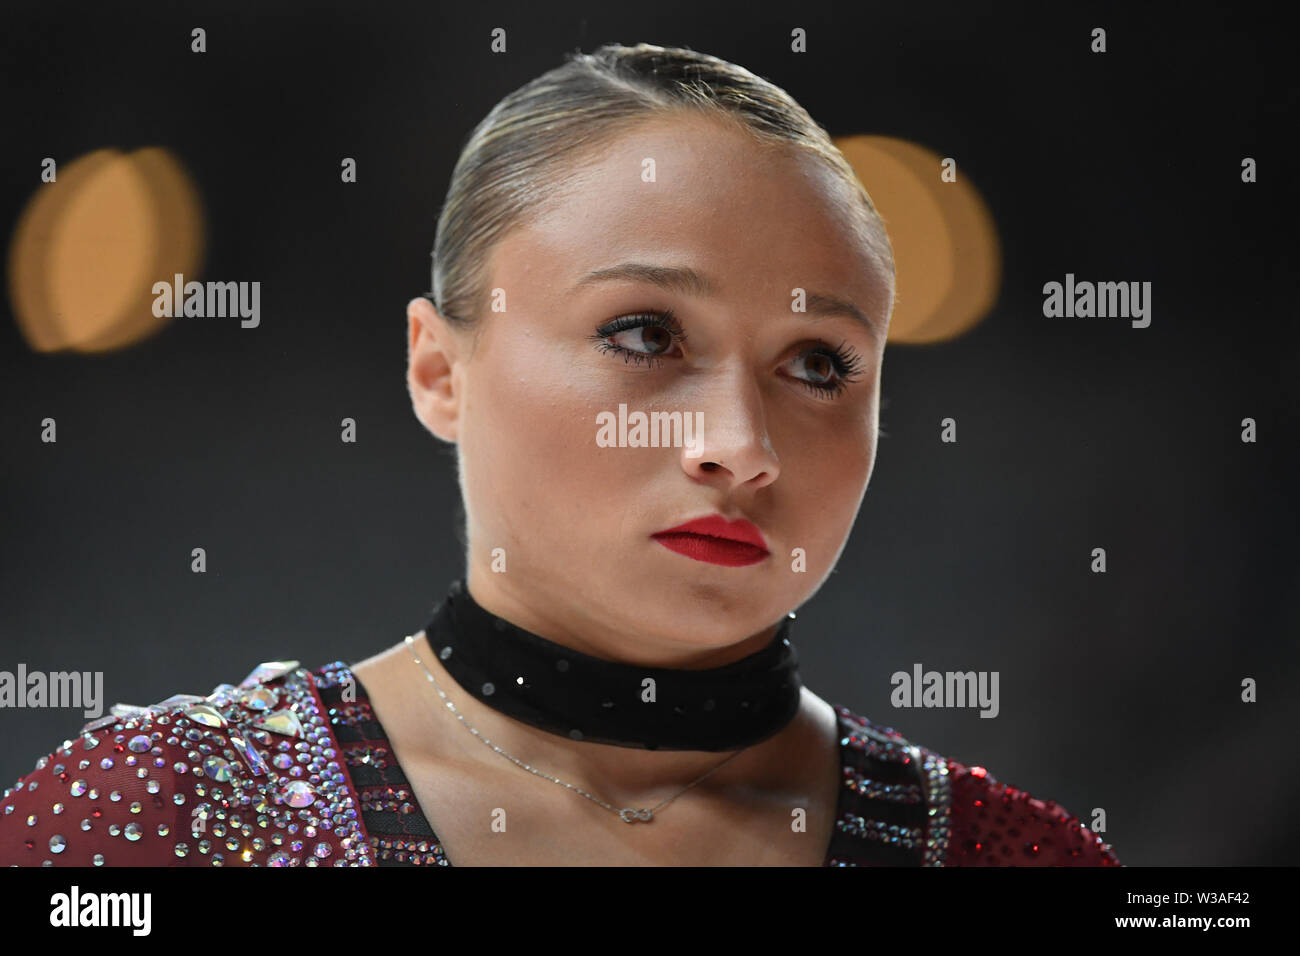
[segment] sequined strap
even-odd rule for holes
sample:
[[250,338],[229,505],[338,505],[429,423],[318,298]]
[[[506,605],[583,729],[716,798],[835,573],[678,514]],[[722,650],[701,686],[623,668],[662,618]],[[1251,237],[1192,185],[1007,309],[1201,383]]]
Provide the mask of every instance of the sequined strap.
[[317,669],[314,676],[334,734],[340,745],[347,770],[359,795],[361,814],[370,845],[379,866],[410,866],[449,865],[439,840],[424,814],[403,770],[390,749],[386,732],[371,706],[364,687],[345,662],[337,661]]
[[938,865],[943,853],[939,843],[942,795],[926,771],[922,750],[891,728],[880,726],[844,707],[835,706],[841,733],[840,747],[843,781],[834,833],[827,862],[827,866],[909,866]]
[[948,861],[948,847],[951,835],[951,817],[952,795],[950,779],[950,760],[925,748],[920,749],[927,810],[927,826],[924,865],[928,867],[945,866]]
[[[835,825],[825,864],[829,866],[936,866],[944,864],[948,838],[950,796],[945,758],[912,744],[894,729],[875,724],[844,707],[835,706],[839,725],[842,778]],[[387,734],[370,705],[365,689],[345,663],[336,661],[316,671],[316,684],[360,799],[364,824],[379,865],[451,865],[436,834],[426,819],[404,773],[388,746]]]

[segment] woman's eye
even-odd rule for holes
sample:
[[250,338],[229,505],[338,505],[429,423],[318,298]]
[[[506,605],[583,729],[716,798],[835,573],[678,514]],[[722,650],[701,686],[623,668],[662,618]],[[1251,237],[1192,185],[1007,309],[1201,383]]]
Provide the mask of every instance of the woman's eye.
[[796,358],[793,363],[796,369],[802,366],[808,377],[802,377],[796,374],[796,378],[819,397],[834,398],[841,394],[850,383],[856,381],[863,366],[862,360],[854,350],[848,349],[842,343],[832,351],[825,347],[804,353]]
[[653,365],[655,361],[667,356],[674,345],[679,345],[686,340],[686,334],[671,311],[652,311],[621,316],[598,328],[590,338],[600,351],[623,355],[625,362],[639,364],[644,363]]
[[660,355],[669,351],[674,343],[674,337],[668,330],[660,326],[643,326],[616,333],[609,337],[616,345],[649,355]]
[[[598,328],[590,338],[597,348],[603,352],[622,355],[626,363],[654,365],[670,355],[671,350],[685,342],[687,336],[672,311],[650,311],[621,316]],[[834,398],[839,396],[850,383],[858,379],[863,363],[859,355],[843,343],[835,347],[823,343],[792,360],[796,379],[819,398]]]
[[821,385],[834,381],[836,370],[832,359],[823,353],[811,352],[800,356],[796,359],[796,363],[802,362],[809,375],[807,380],[810,384]]

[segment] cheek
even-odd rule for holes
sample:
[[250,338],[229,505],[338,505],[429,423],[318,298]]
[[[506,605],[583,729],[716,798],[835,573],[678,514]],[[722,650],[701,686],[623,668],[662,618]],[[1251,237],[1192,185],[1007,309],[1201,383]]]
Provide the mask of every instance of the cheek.
[[858,419],[833,424],[821,432],[805,428],[791,444],[792,452],[782,456],[782,472],[777,484],[786,484],[783,494],[786,500],[797,502],[796,507],[809,523],[803,526],[823,529],[828,537],[839,537],[846,534],[859,507],[874,467],[876,444],[874,423],[870,429]]
[[792,478],[791,484],[798,483],[804,492],[815,495],[819,489],[829,494],[839,495],[854,492],[867,480],[874,464],[877,439],[877,430],[874,417],[865,412],[846,408],[843,414],[828,415],[822,420],[811,422],[804,420],[788,425],[787,442],[788,452],[782,454],[782,478]]
[[598,448],[596,415],[610,404],[609,390],[562,349],[547,350],[544,345],[520,335],[517,349],[501,341],[490,344],[495,349],[493,365],[476,367],[469,392],[462,452],[467,459],[466,470],[478,494],[487,496],[482,505],[525,518],[533,526],[561,520],[569,523],[598,514],[601,494],[616,486],[632,464],[622,449]]

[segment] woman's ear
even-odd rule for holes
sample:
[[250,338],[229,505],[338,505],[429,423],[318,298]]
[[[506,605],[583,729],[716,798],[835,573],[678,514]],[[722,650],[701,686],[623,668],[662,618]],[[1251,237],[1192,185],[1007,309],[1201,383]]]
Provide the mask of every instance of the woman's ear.
[[447,442],[457,443],[462,391],[458,344],[451,326],[438,312],[429,297],[421,295],[408,302],[408,390],[416,416],[433,435]]

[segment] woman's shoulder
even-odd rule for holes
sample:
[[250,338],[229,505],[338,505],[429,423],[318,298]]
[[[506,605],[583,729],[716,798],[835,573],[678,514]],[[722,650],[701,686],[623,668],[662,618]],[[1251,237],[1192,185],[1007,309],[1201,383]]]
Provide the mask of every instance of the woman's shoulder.
[[309,672],[293,660],[262,663],[238,684],[221,683],[208,695],[177,694],[149,706],[115,704],[108,715],[85,724],[79,733],[36,761],[35,768],[4,791],[0,804],[0,865],[144,866],[373,865],[373,852],[361,827],[356,795],[345,772],[321,687],[347,668],[336,663]]
[[[907,768],[916,779],[915,790],[904,791],[896,786],[887,797],[902,799],[901,793],[914,793],[925,810],[924,840],[926,865],[963,866],[1122,866],[1111,846],[1074,814],[1051,799],[1042,799],[1013,785],[1001,783],[986,767],[965,764],[912,742],[894,728],[873,721],[845,707],[834,705],[844,733],[840,744],[849,761]],[[855,767],[846,764],[846,775],[854,775]],[[876,790],[892,788],[876,783]]]

